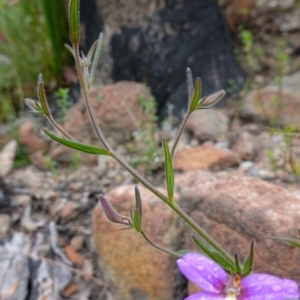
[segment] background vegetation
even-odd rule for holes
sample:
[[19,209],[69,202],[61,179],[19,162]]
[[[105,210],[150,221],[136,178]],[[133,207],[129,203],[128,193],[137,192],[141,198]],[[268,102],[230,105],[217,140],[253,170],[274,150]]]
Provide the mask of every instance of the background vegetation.
[[62,67],[66,57],[66,52],[64,49],[64,44],[68,39],[68,35],[67,22],[64,1],[34,0],[21,0],[17,1],[5,0],[0,0],[0,123],[11,121],[13,119],[22,112],[25,95],[35,97],[34,93],[38,74],[42,71],[45,81],[49,84],[48,89],[54,89],[62,79]]

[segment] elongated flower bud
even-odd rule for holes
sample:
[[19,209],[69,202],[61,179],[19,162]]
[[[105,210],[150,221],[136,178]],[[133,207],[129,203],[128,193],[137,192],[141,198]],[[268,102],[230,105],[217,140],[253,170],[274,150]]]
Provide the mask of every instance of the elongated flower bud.
[[128,226],[130,225],[130,220],[128,217],[124,216],[122,216],[116,212],[112,205],[110,203],[103,195],[99,195],[99,201],[101,205],[103,211],[105,215],[110,222],[115,223],[122,224]]

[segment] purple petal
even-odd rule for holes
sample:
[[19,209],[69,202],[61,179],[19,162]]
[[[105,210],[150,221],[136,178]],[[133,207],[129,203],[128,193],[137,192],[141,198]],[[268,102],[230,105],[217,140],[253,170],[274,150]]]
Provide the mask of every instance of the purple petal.
[[225,298],[225,296],[224,295],[220,295],[214,294],[207,292],[202,292],[191,295],[183,300],[224,300]]
[[207,257],[201,254],[195,253],[186,253],[182,258],[177,260],[177,264],[181,272],[191,281],[198,285],[202,290],[219,295],[223,292],[226,284],[228,280],[228,276],[224,270],[216,263]]
[[246,300],[263,300],[267,299],[278,300],[283,300],[288,298],[293,299],[298,299],[299,295],[298,287],[297,283],[291,280],[285,279],[281,279],[277,277],[271,275],[265,274],[252,274],[242,279],[241,286],[242,291],[241,296],[237,299]]

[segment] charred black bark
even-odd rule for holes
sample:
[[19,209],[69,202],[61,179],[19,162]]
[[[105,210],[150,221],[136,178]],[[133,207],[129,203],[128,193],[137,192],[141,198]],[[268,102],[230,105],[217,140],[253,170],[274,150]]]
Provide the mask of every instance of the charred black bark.
[[[208,94],[221,89],[234,88],[238,91],[243,85],[245,77],[243,72],[234,57],[232,43],[228,27],[216,0],[167,0],[149,16],[134,14],[135,19],[130,22],[120,22],[119,30],[112,34],[110,41],[111,56],[113,60],[111,76],[114,81],[127,80],[143,82],[150,86],[152,93],[156,97],[158,105],[158,113],[162,118],[166,116],[166,103],[174,104],[174,114],[178,116],[186,109],[187,97],[185,78],[186,68],[190,67],[195,77],[201,77],[203,84],[203,93]],[[103,10],[106,0],[98,0]],[[160,1],[151,0],[157,4]],[[110,20],[106,15],[104,19]],[[120,0],[112,2],[123,2]],[[145,4],[145,9],[149,8]],[[99,15],[101,16],[101,9]]]

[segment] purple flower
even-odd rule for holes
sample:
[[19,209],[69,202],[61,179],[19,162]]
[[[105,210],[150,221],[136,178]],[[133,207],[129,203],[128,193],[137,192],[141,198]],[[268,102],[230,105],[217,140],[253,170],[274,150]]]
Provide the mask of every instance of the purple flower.
[[243,278],[238,274],[231,276],[226,273],[219,265],[209,258],[201,254],[195,253],[188,253],[176,261],[180,270],[188,279],[198,285],[202,291],[188,297],[184,300],[269,300],[295,300],[299,298],[298,286],[296,282],[288,279],[283,279],[267,274],[252,274]]

